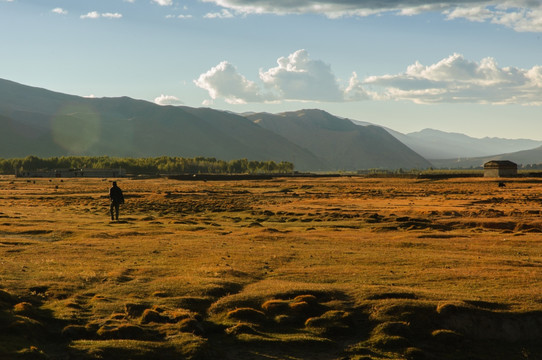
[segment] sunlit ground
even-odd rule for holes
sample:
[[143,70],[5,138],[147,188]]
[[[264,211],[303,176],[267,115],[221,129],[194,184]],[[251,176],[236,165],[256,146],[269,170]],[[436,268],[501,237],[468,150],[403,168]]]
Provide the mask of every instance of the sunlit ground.
[[163,179],[137,180],[119,179],[126,198],[119,222],[110,222],[107,193],[111,182],[100,179],[28,179],[0,177],[0,326],[6,335],[0,338],[0,355],[10,358],[103,359],[244,359],[539,359],[542,352],[542,226],[539,201],[542,185],[537,179],[516,179],[499,188],[495,179],[418,180],[408,179],[369,179],[356,177],[226,182],[184,182]]

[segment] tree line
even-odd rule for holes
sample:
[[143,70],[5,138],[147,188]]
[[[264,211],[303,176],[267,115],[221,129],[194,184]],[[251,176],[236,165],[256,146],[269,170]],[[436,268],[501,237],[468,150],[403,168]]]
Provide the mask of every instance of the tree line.
[[0,174],[16,174],[16,172],[63,169],[115,169],[122,168],[129,174],[247,174],[290,173],[294,171],[294,164],[289,162],[261,161],[242,159],[225,161],[214,158],[202,157],[188,158],[167,156],[144,158],[126,158],[103,156],[69,156],[45,158],[41,158],[34,156],[28,156],[24,158],[0,159]]

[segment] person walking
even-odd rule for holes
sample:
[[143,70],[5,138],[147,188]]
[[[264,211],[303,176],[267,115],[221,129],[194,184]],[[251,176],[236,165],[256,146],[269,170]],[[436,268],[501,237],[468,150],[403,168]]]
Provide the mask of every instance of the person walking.
[[118,222],[120,204],[124,204],[124,198],[122,190],[117,186],[117,182],[115,181],[114,181],[111,188],[109,192],[110,202],[111,200],[110,209],[111,220],[117,220]]

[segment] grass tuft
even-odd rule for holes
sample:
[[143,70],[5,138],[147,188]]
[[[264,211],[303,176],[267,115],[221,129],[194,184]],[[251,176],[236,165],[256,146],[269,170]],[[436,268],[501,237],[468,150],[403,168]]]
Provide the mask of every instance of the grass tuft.
[[156,323],[164,323],[169,322],[170,319],[166,316],[164,316],[157,311],[152,309],[145,309],[142,314],[141,317],[140,322],[141,324]]
[[13,309],[14,313],[22,315],[29,316],[35,315],[35,311],[34,307],[31,303],[27,302],[22,302],[14,305]]
[[226,334],[231,335],[239,335],[243,334],[256,335],[261,335],[261,333],[254,329],[253,325],[251,324],[244,323],[240,323],[228,328],[225,330]]
[[227,318],[236,320],[243,321],[255,324],[259,324],[264,323],[267,319],[265,314],[261,311],[251,308],[246,307],[244,308],[238,308],[228,312],[226,316]]
[[286,300],[274,299],[272,299],[267,301],[262,304],[262,309],[267,313],[271,315],[275,315],[284,314],[288,313],[290,309],[290,302]]
[[120,339],[143,340],[151,340],[156,337],[150,334],[142,328],[138,326],[129,324],[122,324],[115,327],[104,326],[99,329],[96,334],[102,339]]

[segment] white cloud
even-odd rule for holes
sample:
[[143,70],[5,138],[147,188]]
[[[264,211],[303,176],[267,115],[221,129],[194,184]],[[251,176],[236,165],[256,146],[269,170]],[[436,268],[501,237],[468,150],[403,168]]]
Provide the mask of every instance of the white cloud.
[[351,101],[367,99],[369,96],[354,72],[347,86],[343,88],[339,84],[329,65],[319,60],[312,60],[306,50],[299,50],[286,57],[282,57],[277,60],[277,66],[265,71],[261,69],[259,75],[261,82],[261,86],[247,79],[239,73],[235,67],[229,63],[224,61],[201,76],[194,82],[198,87],[207,90],[212,99],[223,98],[230,103],[236,103],[282,101],[311,101],[334,102]]
[[343,94],[338,85],[337,81],[328,64],[318,60],[310,60],[307,50],[299,50],[286,57],[281,57],[277,61],[278,66],[265,71],[260,71],[260,78],[266,86],[275,90],[281,99],[296,100],[337,101],[342,100]]
[[365,16],[373,14],[388,12],[396,12],[405,15],[411,15],[429,11],[441,11],[453,8],[463,4],[471,4],[475,5],[488,4],[500,4],[505,2],[503,1],[492,2],[487,0],[462,0],[448,1],[444,0],[438,1],[400,0],[277,0],[273,1],[257,0],[202,0],[205,2],[212,2],[222,7],[245,13],[301,14],[323,14],[329,17],[334,18],[344,16]]
[[122,18],[122,14],[118,13],[104,13],[100,14],[100,13],[96,11],[93,11],[79,17],[82,19],[97,19],[101,17],[112,19],[117,19]]
[[374,98],[400,100],[408,100],[418,103],[479,103],[504,104],[542,105],[542,66],[536,66],[528,70],[512,67],[499,67],[494,58],[484,58],[479,62],[469,61],[459,54],[455,54],[430,66],[425,66],[418,62],[408,67],[405,73],[394,75],[372,76],[363,81],[363,85],[372,87],[379,94]]
[[182,19],[190,19],[194,16],[190,15],[182,14],[178,15],[168,14],[170,15],[166,15],[165,18],[170,19],[175,19],[173,18]]
[[483,22],[493,17],[492,11],[484,7],[480,6],[466,8],[462,7],[458,7],[452,10],[446,11],[443,13],[447,14],[447,19],[451,20],[459,18],[463,18],[475,22]]
[[350,79],[347,87],[344,91],[344,99],[348,101],[354,101],[367,100],[375,96],[368,93],[365,89],[362,84],[359,80],[356,72],[353,73]]
[[65,10],[61,8],[53,8],[55,9],[51,10],[52,12],[60,15],[64,15],[68,14],[68,11]]
[[102,17],[116,19],[122,18],[122,14],[118,13],[104,13],[103,12]]
[[161,6],[169,6],[173,5],[173,0],[151,0],[155,3]]
[[299,50],[286,57],[278,58],[276,67],[259,71],[260,83],[247,80],[233,65],[225,61],[201,75],[194,83],[199,87],[207,91],[212,100],[223,98],[227,103],[238,104],[253,102],[295,101],[340,102],[370,100],[396,100],[411,101],[418,104],[441,103],[517,104],[524,105],[542,105],[542,66],[535,66],[530,69],[523,69],[515,67],[500,67],[494,58],[488,57],[477,62],[466,59],[461,54],[454,54],[434,64],[427,66],[417,62],[407,67],[405,73],[370,76],[361,81],[354,71],[347,84],[340,84],[327,63],[309,58],[307,50]]
[[470,21],[494,23],[509,27],[517,31],[542,32],[542,0],[442,0],[430,1],[408,0],[279,0],[272,1],[258,0],[201,0],[205,2],[210,2],[237,13],[250,14],[321,14],[331,18],[336,18],[348,16],[356,16],[360,17],[387,13],[406,16],[412,16],[428,12],[442,12],[449,20],[462,18]]
[[542,9],[538,9],[534,10],[530,10],[520,9],[516,11],[506,12],[499,12],[491,19],[492,23],[503,25],[511,28],[517,31],[524,32],[542,32]]
[[205,18],[211,18],[209,19],[220,18],[222,19],[227,18],[233,18],[234,16],[232,13],[225,9],[224,10],[223,8],[221,12],[209,13],[205,14],[204,17]]
[[183,103],[177,97],[170,95],[165,95],[163,94],[156,98],[155,98],[154,102],[159,105],[182,105]]
[[82,19],[96,19],[100,17],[100,15],[97,11],[93,11],[88,13],[84,15],[82,15],[79,17]]
[[200,75],[198,79],[194,81],[195,85],[203,89],[208,91],[209,95],[213,100],[220,97],[225,99],[226,102],[233,104],[241,104],[249,102],[262,102],[270,99],[261,94],[259,87],[253,82],[246,79],[243,75],[239,74],[236,68],[225,60],[205,73]]

